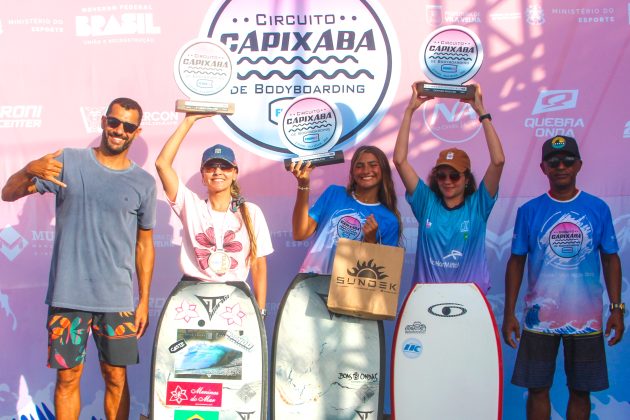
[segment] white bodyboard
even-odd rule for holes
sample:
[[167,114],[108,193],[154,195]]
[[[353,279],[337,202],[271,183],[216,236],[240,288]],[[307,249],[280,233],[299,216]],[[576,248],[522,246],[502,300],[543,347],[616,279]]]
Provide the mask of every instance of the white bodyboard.
[[385,357],[384,336],[382,322],[335,314],[329,311],[326,305],[330,276],[322,276],[299,274],[293,281],[282,301],[275,328],[272,355],[271,382],[271,417],[278,420],[297,419],[301,420],[320,419],[382,419],[384,393]]
[[265,331],[257,306],[246,284],[241,282],[216,283],[182,280],[177,285],[169,297],[162,311],[154,342],[150,403],[150,418],[156,420],[215,420],[267,419],[267,347]]
[[472,283],[444,283],[440,284],[416,284],[408,294],[398,319],[394,340],[392,379],[392,412],[395,420],[420,420],[424,419],[459,420],[480,420],[501,419],[503,382],[501,350],[498,331],[490,306],[478,287]]

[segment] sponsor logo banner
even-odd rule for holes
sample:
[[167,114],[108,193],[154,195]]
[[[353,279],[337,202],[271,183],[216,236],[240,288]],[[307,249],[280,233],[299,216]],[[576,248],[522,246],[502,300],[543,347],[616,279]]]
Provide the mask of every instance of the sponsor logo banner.
[[219,420],[219,412],[200,411],[192,410],[175,410],[173,419],[176,420]]
[[343,122],[343,130],[335,148],[344,149],[361,140],[374,128],[391,104],[399,77],[399,50],[394,28],[377,2],[353,0],[313,0],[296,3],[256,0],[233,0],[213,3],[198,35],[223,43],[236,57],[236,79],[231,89],[231,100],[235,105],[235,114],[216,121],[227,135],[260,155],[279,160],[292,156],[278,136],[278,118],[288,101],[301,95],[321,95],[340,109]]
[[0,251],[9,261],[13,261],[26,247],[28,245],[28,241],[23,237],[13,227],[8,225],[0,232]]
[[196,406],[221,407],[222,401],[222,384],[218,383],[182,382],[168,382],[167,387],[167,404],[171,406]]

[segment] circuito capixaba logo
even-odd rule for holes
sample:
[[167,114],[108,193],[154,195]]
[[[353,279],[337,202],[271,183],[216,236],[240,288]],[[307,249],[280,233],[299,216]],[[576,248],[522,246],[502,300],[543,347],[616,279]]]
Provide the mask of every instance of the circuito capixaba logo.
[[277,123],[284,106],[300,95],[320,96],[338,107],[343,121],[343,131],[333,150],[343,150],[364,139],[379,122],[391,104],[399,78],[399,48],[394,29],[379,2],[354,0],[317,0],[295,1],[261,0],[226,0],[212,2],[197,37],[209,38],[226,46],[235,58],[235,76],[230,84],[229,93],[220,99],[235,103],[235,113],[215,120],[226,135],[258,155],[277,160],[294,156],[279,139]]

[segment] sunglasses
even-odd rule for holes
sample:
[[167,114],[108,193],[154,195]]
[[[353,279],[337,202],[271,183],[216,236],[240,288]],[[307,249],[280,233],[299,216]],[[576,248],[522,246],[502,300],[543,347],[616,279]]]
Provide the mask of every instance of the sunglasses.
[[123,128],[126,133],[132,133],[136,131],[138,129],[139,125],[133,124],[128,122],[124,122],[114,117],[108,116],[106,118],[107,125],[111,128],[114,129],[120,126],[121,122],[123,124]]
[[234,166],[226,162],[207,162],[203,167],[203,169],[207,170],[212,169],[220,169],[223,171],[230,171],[234,169]]
[[563,163],[566,168],[573,166],[578,159],[574,156],[565,156],[561,158],[557,156],[555,156],[546,160],[547,165],[551,168],[558,168],[561,162]]
[[453,182],[458,182],[462,175],[460,172],[447,172],[449,173],[443,172],[437,172],[435,175],[437,180],[440,181],[445,181],[448,177]]

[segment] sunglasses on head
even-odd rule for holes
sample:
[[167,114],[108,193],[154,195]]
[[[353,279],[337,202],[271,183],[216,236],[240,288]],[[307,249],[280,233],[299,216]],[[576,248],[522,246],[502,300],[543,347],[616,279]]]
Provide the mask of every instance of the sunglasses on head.
[[572,167],[577,160],[578,159],[574,156],[566,156],[562,157],[554,156],[546,160],[547,165],[551,168],[558,168],[561,162],[563,163],[565,167]]
[[449,177],[451,181],[456,182],[460,179],[462,175],[460,172],[456,172],[452,171],[447,173],[448,172],[444,172],[440,171],[441,172],[436,172],[436,177],[438,181],[444,181]]
[[234,167],[234,166],[226,162],[220,161],[214,161],[204,164],[203,168],[206,169],[220,169],[223,171],[229,171],[235,168]]
[[120,126],[121,122],[123,124],[123,128],[126,133],[131,133],[135,132],[138,128],[140,126],[128,122],[124,122],[114,117],[108,116],[106,118],[107,125],[111,128],[114,129]]

